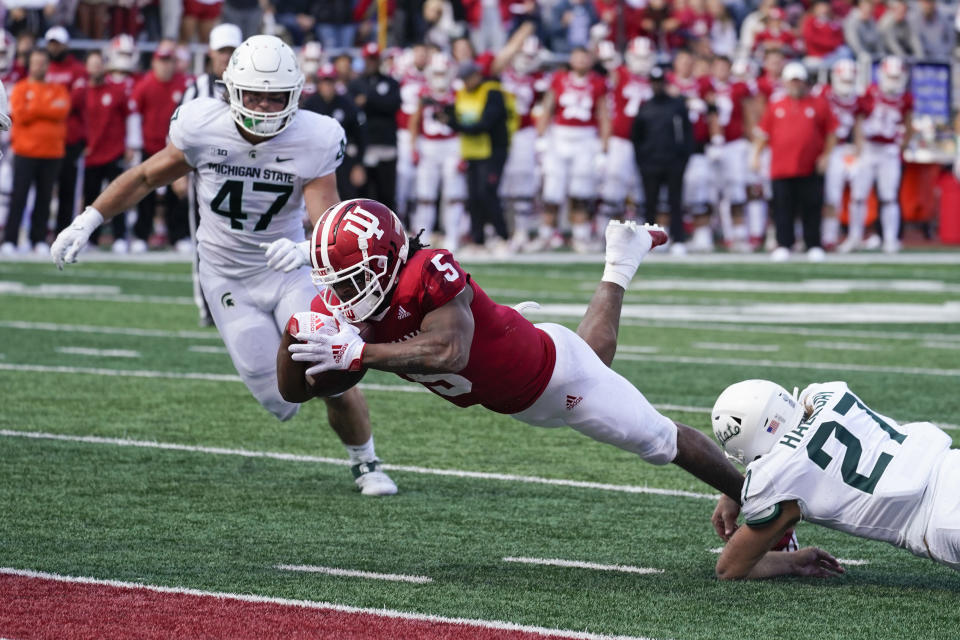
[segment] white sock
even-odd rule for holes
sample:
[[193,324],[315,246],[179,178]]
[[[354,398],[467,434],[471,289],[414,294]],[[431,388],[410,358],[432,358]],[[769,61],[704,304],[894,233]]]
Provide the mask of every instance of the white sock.
[[355,446],[353,445],[344,445],[348,453],[351,466],[367,462],[371,462],[376,459],[373,436],[371,435],[370,439],[364,444]]
[[465,206],[463,201],[443,202],[443,216],[442,220],[446,237],[447,250],[454,251],[458,248],[460,235],[459,232],[464,215]]
[[835,217],[828,217],[823,219],[822,224],[822,243],[827,246],[836,245],[839,240],[839,235],[840,225],[839,218]]
[[412,228],[415,232],[419,232],[422,228],[428,236],[433,233],[436,219],[436,206],[432,203],[418,203],[411,218]]
[[762,200],[749,200],[745,206],[745,213],[749,235],[752,238],[762,239],[764,237],[767,224],[767,203]]
[[867,206],[865,201],[852,201],[849,206],[848,240],[858,243],[863,240],[865,223],[867,211]]
[[899,236],[900,224],[900,211],[898,203],[894,202],[888,202],[882,204],[880,213],[883,239],[886,243],[896,242]]

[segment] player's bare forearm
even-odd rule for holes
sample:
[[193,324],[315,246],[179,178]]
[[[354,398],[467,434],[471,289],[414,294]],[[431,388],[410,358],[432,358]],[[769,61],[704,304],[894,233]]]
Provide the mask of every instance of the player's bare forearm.
[[468,285],[454,299],[424,316],[420,333],[411,339],[396,343],[367,343],[363,353],[363,366],[397,373],[453,373],[461,371],[468,364],[474,332],[474,320],[470,305],[473,299],[473,291]]
[[577,333],[591,348],[606,366],[610,366],[614,358],[617,346],[620,315],[625,290],[620,286],[611,282],[601,281],[597,287],[582,321],[577,329]]
[[672,462],[711,486],[732,498],[739,501],[743,483],[743,476],[732,464],[716,444],[699,431],[677,422],[677,456]]
[[169,145],[139,165],[126,171],[117,178],[97,197],[92,206],[100,212],[104,219],[109,219],[135,205],[147,195],[159,187],[168,185],[178,178],[188,174],[193,169],[186,161],[182,152]]
[[278,349],[277,358],[277,374],[278,388],[283,398],[288,402],[301,403],[305,402],[314,396],[307,383],[304,371],[312,364],[308,362],[300,362],[292,360],[288,347],[294,343],[294,339],[285,330],[281,337],[281,343]]

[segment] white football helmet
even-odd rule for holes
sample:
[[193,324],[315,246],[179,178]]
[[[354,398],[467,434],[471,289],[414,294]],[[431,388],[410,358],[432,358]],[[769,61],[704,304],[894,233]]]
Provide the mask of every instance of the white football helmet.
[[529,35],[523,42],[511,61],[511,65],[516,74],[525,75],[535,72],[539,67],[541,62],[541,50],[539,38],[534,35]]
[[312,41],[305,44],[300,51],[300,61],[301,69],[305,77],[312,77],[316,75],[323,62],[323,49],[321,43]]
[[0,73],[5,74],[12,68],[16,57],[16,42],[10,33],[5,30],[0,29]]
[[391,293],[399,273],[408,256],[409,241],[401,221],[394,212],[381,203],[366,199],[353,199],[338,203],[323,213],[315,225],[311,241],[312,279],[329,311],[342,313],[349,322],[363,321],[377,312]]
[[856,90],[856,80],[857,70],[854,61],[847,59],[839,59],[832,66],[830,79],[832,91],[839,96],[844,98],[853,96]]
[[651,42],[648,38],[641,36],[637,36],[631,40],[624,55],[625,62],[629,71],[634,74],[643,76],[647,76],[655,63],[655,52]]
[[621,61],[620,55],[616,48],[615,44],[611,41],[607,40],[597,42],[595,55],[605,69],[610,72],[614,70],[620,65]]
[[[253,135],[271,137],[280,133],[291,123],[296,112],[304,81],[296,56],[291,48],[280,39],[270,35],[255,35],[244,41],[234,52],[222,77],[229,99],[231,112],[236,124]],[[243,92],[265,92],[285,94],[285,107],[277,112],[262,112],[247,108],[243,104]]]
[[138,64],[138,53],[136,44],[133,38],[128,34],[121,34],[116,36],[111,40],[104,53],[105,67],[107,71],[115,72],[132,73],[136,71]]
[[901,93],[906,89],[907,83],[907,71],[904,62],[898,56],[886,56],[881,61],[878,72],[879,87],[882,92],[889,95],[897,95]]
[[427,84],[431,91],[440,94],[445,93],[450,89],[453,77],[453,64],[450,58],[446,54],[438,53],[433,55],[426,69]]
[[746,465],[769,451],[781,436],[798,425],[804,414],[803,406],[796,398],[796,389],[792,395],[779,385],[768,380],[747,380],[728,386],[717,399],[712,410],[712,425],[714,434],[729,458]]

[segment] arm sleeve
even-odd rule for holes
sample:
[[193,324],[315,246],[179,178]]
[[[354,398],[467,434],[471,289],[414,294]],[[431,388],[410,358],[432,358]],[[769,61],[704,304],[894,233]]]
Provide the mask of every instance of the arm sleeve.
[[488,92],[487,100],[480,118],[476,123],[470,124],[463,124],[456,122],[452,128],[463,133],[472,134],[488,132],[492,131],[501,123],[505,120],[507,115],[506,108],[502,92],[498,90],[492,90]]
[[467,286],[468,277],[449,251],[443,250],[436,250],[430,260],[424,261],[421,270],[421,294],[420,305],[423,312],[427,313],[441,307],[449,302]]

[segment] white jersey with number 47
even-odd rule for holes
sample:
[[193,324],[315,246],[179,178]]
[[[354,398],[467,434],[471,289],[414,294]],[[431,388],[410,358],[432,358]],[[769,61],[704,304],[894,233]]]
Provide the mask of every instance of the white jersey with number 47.
[[299,242],[304,240],[303,219],[305,213],[303,185],[316,178],[333,173],[342,161],[345,147],[344,131],[337,121],[329,117],[302,110],[295,113],[293,122],[277,136],[253,145],[241,136],[225,101],[209,98],[199,98],[179,107],[171,118],[169,141],[184,153],[187,162],[197,170],[197,195],[200,223],[197,235],[200,261],[225,277],[242,278],[268,269],[261,243],[286,238]]
[[756,527],[779,516],[781,501],[797,500],[805,520],[861,537],[884,541],[926,557],[928,553],[922,537],[930,514],[922,513],[921,502],[937,460],[950,446],[951,438],[931,423],[923,422],[900,425],[890,418],[873,412],[842,382],[809,385],[799,398],[812,413],[791,431],[784,432],[769,453],[749,464],[742,495],[743,513],[747,523]]

